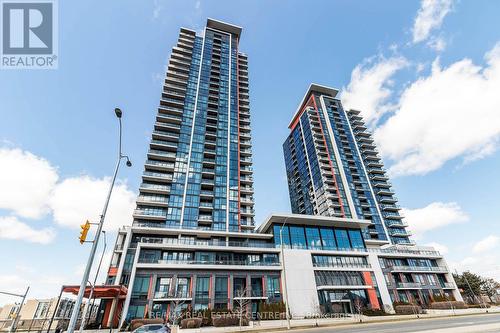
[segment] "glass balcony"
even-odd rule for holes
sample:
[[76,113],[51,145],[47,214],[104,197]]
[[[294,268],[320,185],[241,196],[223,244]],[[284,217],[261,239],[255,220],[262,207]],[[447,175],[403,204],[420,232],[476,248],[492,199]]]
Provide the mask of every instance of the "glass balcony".
[[406,282],[402,283],[397,283],[396,286],[399,289],[421,289],[422,287],[420,283],[415,283]]
[[390,266],[389,269],[393,272],[397,271],[398,272],[446,272],[448,271],[447,267],[441,266]]

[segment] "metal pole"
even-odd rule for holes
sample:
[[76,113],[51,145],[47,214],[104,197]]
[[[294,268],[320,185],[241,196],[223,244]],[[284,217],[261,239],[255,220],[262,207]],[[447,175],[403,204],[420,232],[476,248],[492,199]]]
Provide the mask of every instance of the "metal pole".
[[75,328],[83,298],[86,287],[95,255],[99,241],[110,199],[112,192],[119,168],[121,160],[124,157],[121,152],[121,139],[122,133],[121,114],[121,110],[119,117],[117,113],[119,120],[119,152],[118,157],[107,197],[105,202],[96,233],[95,241],[94,239],[91,250],[84,273],[81,282],[79,291],[74,307],[68,327],[67,333],[73,333]]
[[62,286],[61,289],[58,299],[56,303],[55,309],[51,317],[51,319],[49,323],[49,326],[47,330],[47,333],[49,333],[55,316],[57,312],[61,297],[65,286]]
[[99,263],[95,276],[93,283],[91,286],[91,288],[87,303],[85,305],[84,310],[82,316],[79,332],[82,333],[84,329],[86,323],[86,319],[88,310],[90,304],[90,300],[92,299],[96,283],[105,252],[106,248],[106,235],[104,229],[102,232],[104,235],[104,245],[102,254]]
[[22,297],[22,299],[19,307],[17,311],[14,319],[9,329],[9,333],[11,333],[15,331],[21,310],[22,308],[28,292],[30,288],[29,285],[26,290],[26,291]]
[[286,313],[287,325],[287,329],[291,329],[290,320],[290,312],[289,308],[288,295],[286,279],[285,263],[284,254],[283,233],[283,229],[286,223],[287,219],[286,217],[284,222],[280,229],[280,234],[281,254],[282,263],[283,279],[284,289],[285,301]]

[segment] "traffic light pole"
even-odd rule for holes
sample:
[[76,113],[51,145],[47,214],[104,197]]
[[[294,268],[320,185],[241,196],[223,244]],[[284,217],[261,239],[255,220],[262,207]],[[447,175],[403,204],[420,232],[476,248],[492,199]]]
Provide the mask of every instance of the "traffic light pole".
[[105,203],[96,232],[95,240],[94,240],[84,273],[82,279],[77,298],[75,302],[70,321],[67,329],[67,333],[74,333],[75,328],[78,318],[83,299],[90,273],[102,231],[104,222],[110,199],[120,165],[122,159],[127,158],[127,166],[131,167],[131,163],[126,155],[122,155],[121,144],[122,130],[121,117],[122,113],[120,109],[116,108],[115,113],[119,120],[119,152],[111,183]]

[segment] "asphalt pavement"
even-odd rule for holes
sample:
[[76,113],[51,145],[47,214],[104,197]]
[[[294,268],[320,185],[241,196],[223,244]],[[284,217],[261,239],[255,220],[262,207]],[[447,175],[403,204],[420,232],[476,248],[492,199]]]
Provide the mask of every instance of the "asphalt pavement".
[[486,333],[500,332],[500,314],[487,314],[483,315],[462,316],[442,318],[424,319],[418,319],[405,321],[378,323],[359,324],[335,327],[326,327],[302,329],[293,329],[292,332],[323,333],[408,333],[412,332],[427,333],[471,333],[475,332]]

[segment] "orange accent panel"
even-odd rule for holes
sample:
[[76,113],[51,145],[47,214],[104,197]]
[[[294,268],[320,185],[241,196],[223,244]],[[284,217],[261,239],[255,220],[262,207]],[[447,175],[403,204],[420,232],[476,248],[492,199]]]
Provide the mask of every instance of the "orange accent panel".
[[[314,94],[312,94],[311,97],[315,111],[316,111],[318,118],[321,132],[322,132],[323,141],[324,143],[328,158],[330,167],[336,190],[338,201],[339,202],[342,215],[342,217],[346,217],[344,208],[341,196],[340,197],[340,192],[338,187],[336,175],[334,171],[333,166],[332,158],[328,150],[328,145],[327,145],[323,127],[321,122],[321,118],[319,114],[319,110],[317,106],[316,102],[314,98]],[[339,168],[344,166],[341,165]]]
[[117,272],[118,268],[116,267],[110,267],[108,271],[108,276],[113,277],[117,275]]
[[102,323],[104,328],[106,328],[109,326],[107,325],[111,309],[111,307],[113,300],[111,299],[106,301],[106,304],[103,317]]
[[372,287],[373,288],[368,289],[367,292],[369,301],[373,309],[380,309],[380,304],[379,304],[375,289],[374,290],[372,278],[370,272],[362,272],[363,277],[366,285],[368,285]]

